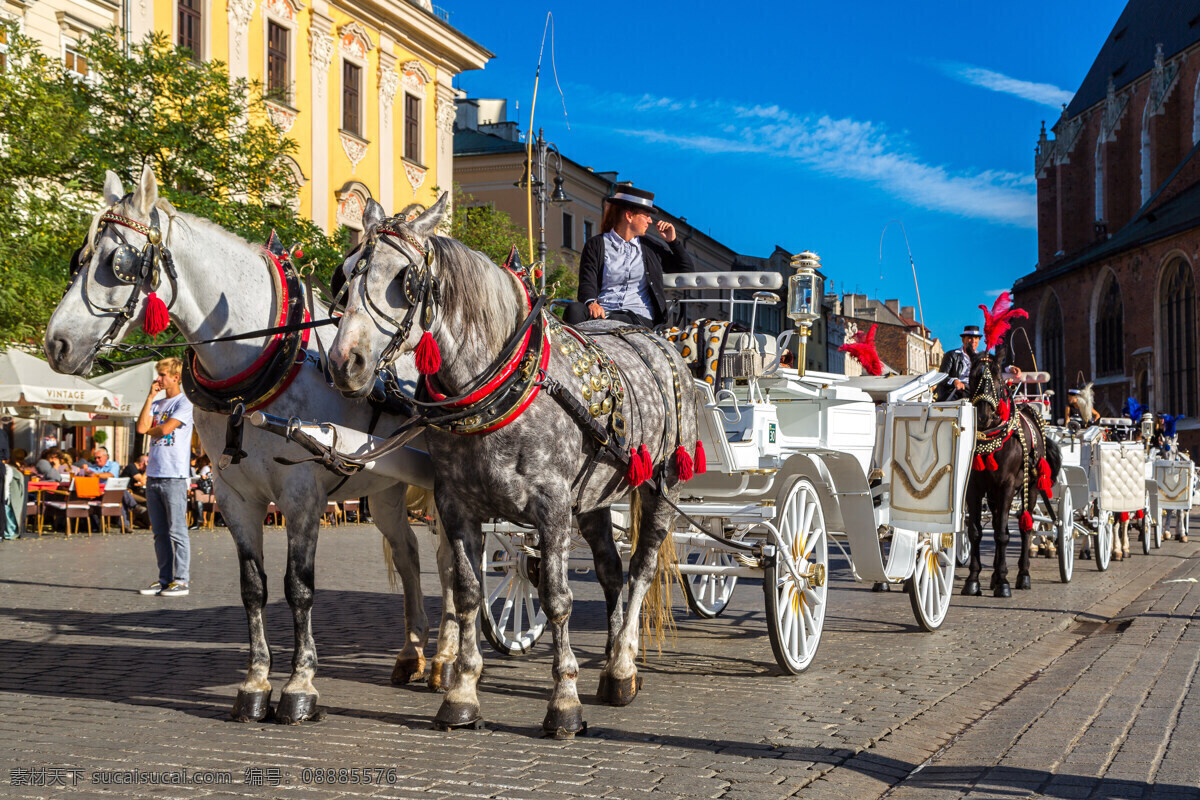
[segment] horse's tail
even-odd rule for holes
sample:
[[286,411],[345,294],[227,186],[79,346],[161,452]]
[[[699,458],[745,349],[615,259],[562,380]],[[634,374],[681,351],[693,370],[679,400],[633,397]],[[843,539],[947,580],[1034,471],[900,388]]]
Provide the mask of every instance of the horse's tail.
[[[427,517],[436,517],[436,509],[433,498],[433,491],[410,485],[407,489],[405,500],[408,513],[423,519]],[[393,551],[387,538],[382,536],[383,552],[390,587],[394,592],[399,588],[399,575],[396,569],[393,558]]]
[[[674,639],[676,629],[672,609],[672,581],[682,581],[678,569],[678,558],[672,535],[668,534],[658,548],[656,570],[642,604],[640,624],[640,649],[644,662],[649,647],[653,646],[660,655],[668,636]],[[630,494],[630,523],[629,527],[631,546],[636,549],[638,535],[643,517],[642,491],[636,490]]]

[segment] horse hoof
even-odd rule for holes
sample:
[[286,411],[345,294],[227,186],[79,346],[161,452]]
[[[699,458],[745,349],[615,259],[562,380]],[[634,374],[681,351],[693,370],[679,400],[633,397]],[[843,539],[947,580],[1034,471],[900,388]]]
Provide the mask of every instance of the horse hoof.
[[267,717],[270,712],[270,691],[257,691],[249,692],[239,689],[231,714],[232,719],[237,722],[257,722]]
[[391,676],[391,683],[395,685],[405,685],[414,680],[420,678],[424,671],[424,658],[410,658],[404,659],[398,658],[394,666]]
[[432,664],[428,678],[428,685],[431,690],[437,692],[445,692],[447,688],[452,682],[454,674],[454,668],[452,660],[440,663],[435,659]]
[[871,591],[876,593],[889,592],[891,591],[889,584],[882,582],[875,582],[872,587]]
[[318,694],[312,693],[297,693],[295,694],[282,694],[275,713],[275,722],[280,724],[293,725],[306,721],[319,722],[324,718],[324,713],[317,709]]
[[642,686],[642,675],[638,675],[622,679],[615,679],[610,675],[606,673],[601,675],[597,696],[601,701],[614,706],[627,706],[633,701]]
[[478,706],[474,704],[458,703],[443,701],[433,721],[433,726],[436,730],[443,731],[466,728],[481,730],[485,728]]
[[1030,576],[1026,574],[1027,575],[1019,575],[1016,582],[1016,589],[1021,590],[1027,590],[1031,589],[1031,580]]
[[1089,550],[1085,549],[1080,551],[1079,555],[1079,559],[1084,560],[1088,560],[1091,558],[1091,554]]
[[961,593],[964,596],[981,596],[982,594],[981,587],[978,581],[972,580],[964,583]]
[[1011,598],[1011,590],[1007,581],[1003,581],[995,588],[993,593],[995,598]]
[[549,709],[543,723],[543,731],[546,737],[560,740],[573,738],[577,734],[586,733],[586,725],[582,715],[582,706],[578,705],[565,710]]

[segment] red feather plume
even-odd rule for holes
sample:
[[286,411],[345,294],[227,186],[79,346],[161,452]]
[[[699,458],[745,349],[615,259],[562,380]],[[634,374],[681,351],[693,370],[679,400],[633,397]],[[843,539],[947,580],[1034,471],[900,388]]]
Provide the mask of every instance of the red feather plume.
[[983,303],[979,307],[985,314],[985,350],[991,349],[1001,342],[1004,336],[1011,327],[1011,319],[1028,318],[1028,313],[1022,309],[1012,308],[1011,294],[1005,291],[998,296],[990,311]]
[[841,346],[839,350],[847,353],[853,357],[860,363],[867,374],[874,376],[882,376],[883,366],[875,346],[876,325],[872,325],[868,332],[859,331],[852,336],[851,341]]

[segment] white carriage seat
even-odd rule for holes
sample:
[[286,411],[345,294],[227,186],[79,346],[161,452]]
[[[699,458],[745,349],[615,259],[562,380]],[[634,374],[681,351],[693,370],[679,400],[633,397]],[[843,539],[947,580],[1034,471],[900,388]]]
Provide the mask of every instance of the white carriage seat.
[[680,291],[703,289],[733,290],[737,289],[756,290],[770,290],[779,289],[782,285],[782,275],[776,272],[738,271],[714,272],[664,273],[663,278],[664,289]]
[[730,442],[726,432],[726,418],[718,407],[712,386],[698,378],[695,382],[697,393],[697,436],[704,443],[707,471],[727,474],[758,465],[757,445],[754,441]]
[[725,347],[727,353],[755,349],[763,356],[764,362],[768,362],[773,359],[777,353],[777,343],[775,337],[766,334],[758,333],[753,334],[753,339],[749,333],[733,333],[728,336]]

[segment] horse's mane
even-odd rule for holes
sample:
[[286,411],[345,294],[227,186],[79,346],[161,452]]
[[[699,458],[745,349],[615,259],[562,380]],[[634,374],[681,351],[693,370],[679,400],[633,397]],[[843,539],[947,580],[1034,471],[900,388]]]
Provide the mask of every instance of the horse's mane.
[[481,290],[498,277],[504,277],[504,270],[483,254],[450,237],[432,236],[426,240],[443,272],[443,302],[446,309],[459,309],[465,323],[481,329],[490,343],[502,342],[511,334],[513,323],[525,315],[513,292],[502,292],[497,295]]

